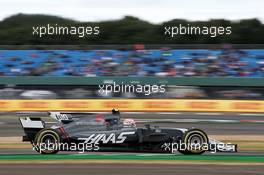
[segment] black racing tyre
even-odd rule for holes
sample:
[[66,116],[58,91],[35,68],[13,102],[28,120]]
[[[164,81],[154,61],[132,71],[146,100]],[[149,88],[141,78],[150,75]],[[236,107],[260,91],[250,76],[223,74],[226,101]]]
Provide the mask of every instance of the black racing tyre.
[[178,147],[178,151],[183,154],[188,155],[198,155],[203,154],[206,150],[206,145],[208,148],[209,140],[207,134],[203,131],[199,129],[192,129],[188,131],[184,134],[184,135],[181,141],[181,143],[183,143],[188,146],[183,148],[185,149],[179,149]]
[[50,129],[42,129],[42,130],[38,132],[33,143],[34,143],[34,147],[36,151],[42,154],[54,154],[58,152],[59,151],[59,147],[60,141],[61,141],[60,136],[56,130]]

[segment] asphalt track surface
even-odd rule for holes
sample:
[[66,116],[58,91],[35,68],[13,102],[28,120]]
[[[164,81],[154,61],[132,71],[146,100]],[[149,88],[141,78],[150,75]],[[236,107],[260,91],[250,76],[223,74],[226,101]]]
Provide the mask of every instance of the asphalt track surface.
[[[184,163],[181,162],[172,164],[152,164],[150,163],[146,164],[137,162],[125,163],[125,160],[120,162],[105,162],[98,163],[94,162],[84,163],[74,163],[75,159],[70,163],[65,164],[63,161],[55,163],[39,163],[35,164],[33,159],[31,163],[18,163],[8,162],[0,163],[0,174],[29,175],[37,174],[41,175],[58,174],[70,175],[71,174],[109,174],[118,175],[125,174],[130,175],[140,174],[144,175],[163,174],[180,174],[184,175],[195,174],[211,175],[230,174],[234,175],[243,174],[251,174],[253,175],[264,174],[264,165],[259,165],[252,163],[244,163],[243,165],[233,164],[227,160],[225,164],[199,164],[198,160],[191,161]],[[233,123],[232,120],[243,121],[264,121],[264,115],[241,115],[229,113],[217,113],[213,114],[204,113],[178,113],[176,114],[124,114],[123,118],[134,118],[141,121],[150,121],[153,126],[157,125],[163,127],[181,127],[188,128],[195,127],[205,130],[208,134],[225,135],[242,135],[246,134],[263,135],[264,131],[264,123],[238,122]],[[18,121],[18,115],[10,114],[0,115],[0,136],[23,136],[23,131]],[[12,150],[0,151],[0,156],[7,155],[37,155],[31,150],[16,150]],[[233,153],[233,157],[246,155],[253,156],[260,156],[264,157],[264,153],[256,152]],[[156,122],[161,119],[167,119],[180,120],[173,122]],[[52,121],[44,115],[35,114],[30,116],[42,116],[45,121]],[[191,122],[193,119],[200,119],[200,122]],[[217,120],[227,120],[227,122],[217,122]],[[138,123],[138,126],[144,126],[145,123]],[[183,119],[192,119],[183,123]],[[90,153],[94,155],[98,153]],[[213,157],[215,155],[209,155]]]
[[0,173],[8,175],[50,175],[54,174],[61,175],[71,175],[75,174],[84,175],[90,174],[97,175],[106,175],[104,174],[113,175],[151,175],[155,174],[160,175],[177,175],[175,174],[184,175],[193,175],[195,174],[208,175],[259,175],[263,174],[264,169],[263,166],[252,165],[248,166],[234,165],[226,166],[228,165],[195,165],[191,164],[185,165],[180,164],[178,165],[168,165],[134,164],[72,164],[68,165],[62,164],[47,164],[29,165],[31,164],[23,165],[6,164],[4,165],[0,165]]
[[[41,175],[54,174],[63,174],[67,175],[74,174],[106,174],[121,175],[125,174],[130,175],[140,174],[144,175],[157,174],[157,175],[164,174],[181,174],[185,175],[196,174],[204,174],[208,175],[215,174],[219,175],[224,174],[238,175],[239,174],[255,174],[253,175],[263,174],[264,166],[264,156],[245,156],[247,157],[239,156],[238,157],[232,156],[183,156],[165,155],[161,156],[159,155],[153,156],[152,154],[136,155],[131,154],[113,155],[108,156],[104,154],[100,156],[96,155],[71,155],[67,158],[68,155],[63,155],[62,158],[58,155],[52,156],[47,156],[39,155],[31,156],[27,155],[19,157],[15,156],[6,157],[0,156],[0,162],[4,159],[14,159],[0,164],[0,174],[29,175],[37,174]],[[59,157],[54,160],[54,157]],[[19,162],[19,159],[24,161]]]

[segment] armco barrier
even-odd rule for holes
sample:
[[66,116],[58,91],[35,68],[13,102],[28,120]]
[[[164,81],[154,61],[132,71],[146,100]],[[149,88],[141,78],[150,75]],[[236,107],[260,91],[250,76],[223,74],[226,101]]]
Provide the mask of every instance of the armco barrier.
[[142,77],[112,76],[89,77],[65,76],[61,77],[52,76],[54,77],[42,76],[0,76],[0,85],[39,85],[37,86],[44,85],[57,85],[55,86],[62,85],[94,85],[111,84],[114,82],[117,84],[143,84],[141,85],[147,84],[158,85],[156,84],[165,85],[200,86],[236,86],[243,87],[241,86],[250,87],[264,87],[264,78],[256,78],[234,77],[216,77],[218,78],[212,77]]
[[237,100],[193,100],[187,99],[175,100],[148,99],[144,100],[140,99],[120,99],[116,100],[110,99],[101,100],[95,99],[90,99],[88,100],[0,100],[0,111],[3,112],[28,111],[94,111],[111,111],[111,109],[116,108],[122,111],[133,111],[156,112],[172,112],[183,111],[187,112],[192,111],[219,112],[264,112],[264,101]]

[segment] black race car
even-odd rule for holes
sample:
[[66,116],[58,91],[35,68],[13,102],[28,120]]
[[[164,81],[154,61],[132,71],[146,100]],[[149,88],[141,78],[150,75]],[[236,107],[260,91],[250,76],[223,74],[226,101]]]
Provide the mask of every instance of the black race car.
[[80,152],[87,151],[120,151],[143,152],[156,152],[165,153],[178,151],[183,154],[201,154],[206,151],[215,152],[237,152],[237,146],[233,144],[226,144],[209,138],[205,132],[199,129],[173,128],[152,127],[148,124],[141,128],[137,128],[134,119],[121,119],[119,111],[113,109],[112,114],[71,113],[49,112],[50,116],[58,122],[50,126],[39,118],[23,117],[20,118],[21,125],[23,126],[25,134],[23,137],[23,141],[28,141],[32,143],[34,149],[40,153],[47,154],[57,153],[59,151],[76,151]]

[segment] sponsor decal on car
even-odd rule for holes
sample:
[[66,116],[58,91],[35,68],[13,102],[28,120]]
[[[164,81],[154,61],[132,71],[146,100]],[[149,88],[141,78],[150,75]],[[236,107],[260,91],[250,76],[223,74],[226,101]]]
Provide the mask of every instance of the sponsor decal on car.
[[83,140],[85,144],[86,143],[97,143],[101,142],[105,144],[109,143],[118,144],[122,143],[126,140],[127,136],[127,135],[131,135],[135,134],[135,131],[130,131],[132,132],[123,132],[118,135],[114,134],[116,133],[111,133],[111,134],[107,136],[107,134],[93,134],[91,135],[87,138],[78,138],[78,140]]

